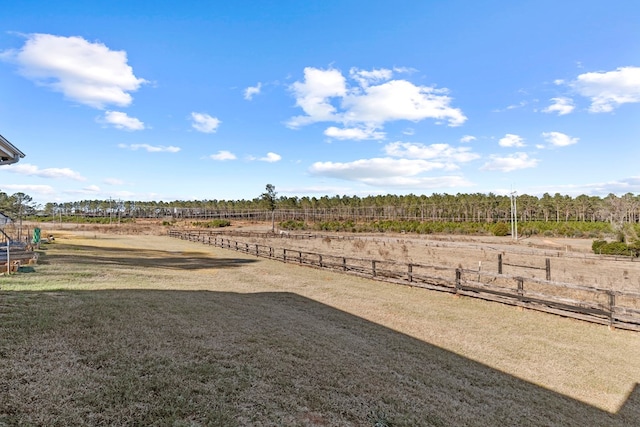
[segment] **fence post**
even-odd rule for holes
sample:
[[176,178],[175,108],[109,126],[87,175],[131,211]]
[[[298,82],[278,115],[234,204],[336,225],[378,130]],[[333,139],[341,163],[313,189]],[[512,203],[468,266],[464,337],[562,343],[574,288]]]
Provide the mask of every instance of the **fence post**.
[[503,274],[503,263],[502,254],[498,254],[498,274]]
[[283,262],[287,263],[286,262],[287,258],[286,259],[286,254],[287,250],[285,249],[283,249]]
[[546,280],[549,281],[551,280],[551,266],[550,259],[548,258],[546,258],[545,262],[546,276]]
[[343,257],[342,259],[342,263],[343,271],[347,271],[346,257]]
[[299,255],[298,259],[300,264],[302,263],[302,253],[303,252],[299,251]]
[[318,254],[319,258],[319,264],[320,268],[323,268],[323,262],[322,255],[320,254]]
[[608,293],[609,315],[609,328],[611,331],[614,327],[614,323],[615,301],[615,295],[614,291],[610,290]]
[[374,260],[372,260],[372,276],[375,277],[376,277],[376,261]]
[[455,274],[456,274],[455,282],[456,294],[458,294],[461,289],[462,270],[460,268],[456,268]]
[[269,258],[273,258],[273,248],[271,247],[269,247]]
[[409,263],[408,266],[408,276],[409,282],[413,282],[413,278],[412,267],[413,267],[411,263]]
[[519,296],[519,298],[521,301],[524,293],[524,280],[522,277],[518,277],[516,278],[517,284],[517,292]]
[[256,257],[260,256],[259,255],[259,246],[257,243],[255,246],[256,253],[255,251]]

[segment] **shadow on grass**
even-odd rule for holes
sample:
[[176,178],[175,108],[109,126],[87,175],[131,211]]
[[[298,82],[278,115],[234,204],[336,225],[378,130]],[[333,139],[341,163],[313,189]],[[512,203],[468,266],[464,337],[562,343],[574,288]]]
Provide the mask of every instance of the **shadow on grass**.
[[299,426],[307,425],[482,426],[625,426],[636,425],[640,417],[640,391],[637,385],[620,411],[614,415],[605,411],[353,315],[292,293],[237,294],[228,292],[184,291],[107,290],[101,291],[0,292],[4,307],[0,331],[0,396],[0,425],[27,424],[50,425],[276,425]]
[[[216,268],[233,268],[256,262],[254,259],[232,258],[224,258],[208,256],[200,252],[153,250],[147,249],[116,248],[80,245],[72,245],[58,244],[54,247],[56,264],[69,264],[80,265],[85,264],[94,265],[109,265],[127,267],[141,267],[139,266],[185,270],[192,270]],[[47,252],[43,250],[40,254],[38,263],[45,265],[49,264]]]

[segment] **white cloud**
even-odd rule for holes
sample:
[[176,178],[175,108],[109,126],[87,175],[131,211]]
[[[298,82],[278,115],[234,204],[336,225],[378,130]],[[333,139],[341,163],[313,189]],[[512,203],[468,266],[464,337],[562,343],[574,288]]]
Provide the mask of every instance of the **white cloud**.
[[450,126],[459,126],[467,119],[460,110],[449,106],[451,98],[446,95],[447,90],[423,86],[417,86],[407,80],[393,80],[377,85],[366,87],[362,93],[356,93],[345,96],[342,104],[345,109],[342,120],[349,122],[371,123],[380,126],[386,122],[400,120],[418,121],[430,118],[438,120],[447,120]]
[[465,122],[466,118],[461,110],[450,106],[451,99],[447,94],[448,90],[425,86],[417,86],[406,80],[391,80],[393,71],[384,69],[368,71],[353,69],[349,73],[355,85],[348,87],[346,79],[339,70],[333,69],[324,70],[308,67],[304,71],[304,81],[295,83],[290,87],[296,99],[296,105],[304,111],[305,115],[292,117],[286,125],[295,128],[317,122],[336,122],[351,128],[364,126],[373,129],[380,129],[386,122],[400,120],[419,121],[429,118],[448,122],[449,126],[458,126]]
[[414,176],[427,171],[445,168],[442,163],[416,159],[371,158],[373,159],[362,159],[347,163],[331,162],[317,162],[312,165],[310,171],[314,174],[337,178],[354,180],[373,179],[374,177],[383,178],[387,178],[405,176]]
[[200,113],[192,112],[191,117],[193,122],[192,127],[197,130],[204,133],[215,133],[221,122],[218,118],[209,115],[205,113]]
[[278,194],[284,194],[299,195],[303,196],[311,194],[318,194],[322,195],[335,194],[352,194],[354,193],[353,189],[347,186],[331,186],[319,185],[317,186],[287,187],[287,188],[278,187]]
[[565,134],[558,132],[543,132],[542,135],[546,142],[554,146],[558,147],[562,147],[570,145],[575,144],[579,141],[579,138],[571,137]]
[[514,110],[525,107],[529,103],[526,101],[520,101],[519,103],[515,104],[511,104],[507,106],[504,108],[497,108],[493,110],[491,111],[495,113],[500,113],[508,111]]
[[443,176],[425,176],[436,171],[449,171],[459,169],[459,163],[468,162],[479,158],[479,154],[473,153],[469,147],[453,147],[447,144],[439,144],[425,145],[420,143],[400,142],[393,142],[384,146],[383,150],[386,157],[363,159],[350,162],[316,162],[310,167],[309,172],[314,175],[359,182],[374,186],[387,186],[413,188],[439,188],[457,186],[468,186],[472,184],[460,176],[455,175]]
[[105,178],[103,182],[108,185],[121,185],[125,184],[125,181],[122,180],[117,178]]
[[504,137],[499,140],[499,145],[503,147],[523,147],[525,146],[523,138],[521,136],[513,134],[506,134]]
[[528,104],[526,101],[522,101],[517,104],[512,104],[506,107],[506,110],[512,110],[524,107],[525,106]]
[[542,110],[543,112],[548,113],[556,113],[559,115],[565,115],[571,113],[575,108],[572,99],[565,97],[558,97],[554,98],[551,98],[552,104],[548,107]]
[[101,109],[106,105],[128,106],[133,101],[130,92],[136,91],[146,81],[133,75],[132,67],[128,65],[126,52],[111,50],[100,42],[92,43],[79,36],[66,37],[47,34],[29,34],[22,49],[2,52],[2,58],[17,64],[21,75],[41,85],[63,94],[66,98],[82,104]]
[[418,143],[411,143],[396,142],[385,145],[384,149],[387,155],[395,157],[429,160],[437,160],[442,161],[449,165],[447,168],[457,168],[453,163],[462,163],[471,161],[480,158],[478,154],[471,152],[470,147],[460,147],[456,148],[446,144],[436,144],[426,145]]
[[124,112],[112,111],[106,111],[103,119],[105,123],[112,125],[117,128],[131,131],[142,130],[146,128],[143,122],[136,118],[130,117]]
[[339,121],[340,117],[336,113],[336,109],[330,102],[330,98],[343,97],[347,94],[346,81],[340,71],[334,69],[324,70],[318,69],[311,67],[304,68],[304,82],[296,82],[291,85],[291,89],[295,95],[296,103],[307,115],[294,117],[288,122],[289,126],[295,128],[311,123],[325,121]]
[[95,185],[90,185],[88,186],[83,188],[83,191],[85,191],[89,193],[99,193],[101,190],[99,186]]
[[224,150],[222,150],[215,154],[208,156],[213,160],[221,161],[234,160],[236,159],[236,156],[232,153],[228,151]]
[[91,185],[81,189],[65,190],[64,192],[65,194],[80,195],[96,195],[100,193],[101,191],[100,187],[99,187],[95,185]]
[[384,139],[386,135],[384,132],[377,131],[371,128],[338,128],[333,126],[328,128],[324,131],[324,135],[335,139],[346,140],[377,140]]
[[52,195],[56,193],[53,187],[48,185],[39,185],[17,184],[6,184],[2,186],[2,190],[11,190],[9,191],[5,191],[9,193],[14,192],[22,192],[26,194],[36,194],[46,196]]
[[4,170],[21,175],[34,176],[45,178],[62,179],[70,179],[78,181],[83,181],[87,180],[81,175],[79,173],[68,168],[50,168],[40,169],[38,166],[27,163],[18,163],[10,165],[3,166]]
[[457,176],[426,177],[419,175],[425,172],[444,168],[444,164],[422,160],[418,160],[383,158],[373,158],[344,163],[332,162],[315,162],[310,169],[310,173],[321,176],[360,182],[374,186],[384,186],[428,188],[462,186],[471,185],[464,178]]
[[460,140],[461,143],[468,143],[476,140],[478,139],[474,136],[470,135],[464,135]]
[[[591,184],[585,187],[589,190],[588,192],[592,194],[598,194],[604,196],[611,193],[619,195],[623,195],[627,193],[633,193],[635,194],[640,193],[640,176],[633,176],[631,177],[603,183]],[[586,191],[582,191],[581,194],[585,192]]]
[[581,95],[591,99],[591,105],[588,111],[596,113],[610,112],[621,105],[627,103],[636,103],[640,102],[640,67],[627,66],[629,67],[620,67],[613,71],[603,72],[590,72],[579,75],[576,79],[568,84]]
[[555,185],[551,187],[542,186],[540,187],[532,187],[527,194],[534,194],[540,196],[545,193],[553,194],[556,192],[573,196],[574,197],[583,194],[603,197],[612,193],[621,196],[627,193],[640,193],[640,176],[634,176],[626,178],[605,182],[596,183],[576,184]]
[[130,144],[132,145],[118,144],[118,148],[129,149],[133,151],[136,151],[140,149],[149,152],[163,152],[176,153],[182,150],[178,147],[172,146],[154,146],[147,144]]
[[350,69],[349,73],[350,77],[358,82],[361,87],[367,87],[372,84],[378,83],[390,80],[393,75],[393,71],[388,69],[374,69],[370,71],[360,70],[354,67]]
[[258,160],[271,163],[277,162],[281,160],[282,158],[281,156],[277,154],[272,152],[268,152],[266,156],[259,159]]
[[509,172],[516,170],[535,167],[540,162],[536,159],[531,158],[525,153],[520,152],[512,155],[505,156],[503,157],[495,155],[490,155],[490,161],[481,167],[482,170]]
[[262,85],[259,81],[256,86],[252,87],[247,87],[244,92],[244,99],[247,100],[252,100],[254,96],[260,94]]

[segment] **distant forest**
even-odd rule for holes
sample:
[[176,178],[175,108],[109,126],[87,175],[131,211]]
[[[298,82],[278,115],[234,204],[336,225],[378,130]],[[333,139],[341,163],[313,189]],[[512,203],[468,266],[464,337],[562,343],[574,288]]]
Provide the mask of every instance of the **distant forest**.
[[[457,222],[488,222],[511,221],[511,197],[490,193],[458,194],[454,195],[446,194],[418,195],[384,195],[360,197],[356,196],[289,197],[285,196],[275,197],[275,204],[270,204],[262,196],[251,200],[201,200],[164,202],[100,200],[88,200],[60,203],[47,203],[43,208],[37,208],[23,201],[32,199],[28,196],[22,196],[22,207],[25,213],[52,216],[112,217],[116,215],[120,218],[233,218],[266,219],[271,217],[271,207],[275,210],[278,220],[328,221],[335,220],[369,221],[384,220],[438,221]],[[555,195],[545,194],[541,197],[524,194],[515,198],[517,218],[520,222],[535,221],[554,222],[581,221],[585,222],[638,223],[640,219],[640,196],[629,193],[622,196],[611,194],[605,197],[582,195],[573,197],[556,193]],[[0,192],[0,209],[16,214],[16,203],[21,197],[7,196]],[[11,199],[13,204],[7,208],[2,202]]]

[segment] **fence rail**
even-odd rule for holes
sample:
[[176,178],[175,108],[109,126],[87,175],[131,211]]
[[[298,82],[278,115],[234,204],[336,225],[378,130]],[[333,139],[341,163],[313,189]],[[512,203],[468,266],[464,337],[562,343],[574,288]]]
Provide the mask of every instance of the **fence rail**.
[[640,331],[640,294],[566,283],[464,269],[412,263],[404,264],[393,261],[357,258],[303,251],[295,249],[275,248],[270,246],[234,240],[218,232],[188,231],[170,230],[169,237],[201,243],[256,256],[309,267],[325,269],[382,281],[440,291],[513,305],[606,325],[616,328]]

